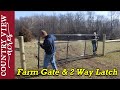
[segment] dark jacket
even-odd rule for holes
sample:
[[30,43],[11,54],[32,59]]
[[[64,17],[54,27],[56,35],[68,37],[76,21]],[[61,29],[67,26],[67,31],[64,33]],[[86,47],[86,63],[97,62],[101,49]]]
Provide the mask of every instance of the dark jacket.
[[99,37],[96,35],[97,36],[92,36],[92,43],[96,43]]
[[47,35],[44,40],[43,44],[39,46],[41,46],[41,48],[43,48],[45,50],[46,54],[53,54],[54,53],[56,49],[55,46],[55,42],[54,42],[56,39],[57,38],[53,35]]

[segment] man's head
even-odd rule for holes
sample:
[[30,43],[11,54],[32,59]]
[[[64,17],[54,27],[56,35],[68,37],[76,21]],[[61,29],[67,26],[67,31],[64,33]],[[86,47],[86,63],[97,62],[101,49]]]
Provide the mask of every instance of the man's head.
[[40,32],[40,36],[43,38],[44,38],[48,35],[46,31],[45,30],[41,30]]

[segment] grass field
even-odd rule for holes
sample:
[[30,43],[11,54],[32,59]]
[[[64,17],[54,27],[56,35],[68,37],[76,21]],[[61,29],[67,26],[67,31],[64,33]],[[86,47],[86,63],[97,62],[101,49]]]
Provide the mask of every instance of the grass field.
[[[69,43],[69,50],[68,55],[69,59],[66,59],[66,43],[57,43],[56,46],[57,47],[56,58],[57,65],[59,70],[62,71],[63,69],[67,69],[69,72],[72,69],[74,69],[76,73],[76,71],[80,68],[84,68],[88,70],[94,70],[95,72],[96,68],[99,68],[101,70],[108,70],[106,69],[113,70],[115,67],[118,71],[118,76],[97,76],[93,75],[90,77],[83,75],[84,76],[79,76],[75,73],[75,74],[70,76],[69,73],[67,76],[63,76],[61,73],[59,76],[43,76],[27,77],[25,78],[32,79],[116,79],[120,78],[119,71],[120,73],[120,52],[114,52],[112,51],[120,50],[120,42],[116,42],[106,43],[105,50],[105,56],[98,56],[94,57],[82,58],[80,56],[84,53],[84,41],[74,41]],[[35,57],[37,54],[37,42],[38,41],[34,40],[31,42],[27,42],[24,47],[25,49],[25,56],[27,69],[30,70],[32,69],[33,70],[37,69],[37,59]],[[17,39],[15,39],[15,71],[17,74],[17,69],[20,68],[21,68],[20,59],[19,44]],[[91,41],[87,41],[86,48],[86,54],[88,55],[92,55],[92,48]],[[41,48],[40,51],[40,63],[41,67],[43,64],[43,60],[44,52]],[[98,55],[102,54],[102,42],[99,42],[98,45]],[[76,58],[72,59],[74,57],[80,57],[80,58]],[[22,77],[16,76],[16,78],[20,78]],[[51,66],[47,67],[51,69]],[[23,76],[22,78],[24,78]],[[65,60],[62,60],[63,59]]]

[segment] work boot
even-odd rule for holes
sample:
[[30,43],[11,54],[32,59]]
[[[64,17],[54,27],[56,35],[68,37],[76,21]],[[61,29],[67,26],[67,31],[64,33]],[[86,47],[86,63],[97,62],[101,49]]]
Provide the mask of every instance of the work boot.
[[93,55],[96,56],[97,55],[96,52],[93,52]]

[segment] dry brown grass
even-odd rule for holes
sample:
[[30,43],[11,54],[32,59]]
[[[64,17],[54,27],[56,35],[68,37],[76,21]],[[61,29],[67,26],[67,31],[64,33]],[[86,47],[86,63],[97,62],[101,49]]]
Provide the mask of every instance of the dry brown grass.
[[[58,43],[60,44],[56,44],[57,48],[56,57],[57,60],[56,61],[60,63],[57,63],[58,69],[61,71],[66,68],[67,70],[71,70],[73,67],[76,71],[77,68],[83,68],[91,70],[96,70],[96,68],[100,68],[102,70],[117,68],[119,72],[119,69],[120,71],[120,52],[117,52],[109,53],[104,56],[98,57],[94,57],[87,59],[79,59],[81,58],[73,59],[72,58],[68,59],[68,60],[72,60],[67,62],[67,60],[67,59],[62,61],[61,59],[65,59],[66,57],[66,43]],[[36,60],[35,55],[37,55],[37,41],[35,40],[31,41],[33,42],[29,42],[25,43],[25,55],[27,67],[27,69],[37,69],[37,58]],[[76,74],[72,76],[68,75],[69,76],[62,76],[61,74],[58,76],[44,76],[30,77],[27,79],[115,79],[120,78],[120,73],[118,73],[118,76],[97,76],[93,75],[93,76],[89,78],[88,76],[77,76]],[[77,57],[83,54],[84,46],[84,41],[79,41],[81,42],[71,42],[69,45],[69,57]],[[16,47],[15,56],[15,72],[17,72],[17,69],[21,67],[20,62],[19,45],[17,39],[15,39],[15,49]],[[114,42],[112,43],[108,43],[107,42],[105,51],[107,54],[107,52],[116,50],[120,50],[120,41],[119,43]],[[87,49],[86,53],[91,55],[92,53],[92,49],[91,42],[89,41],[87,41]],[[41,48],[40,50],[40,65],[43,65],[43,60],[44,52]],[[98,50],[98,54],[102,54],[102,42],[99,42]],[[48,67],[51,68],[51,66]],[[20,77],[15,77],[18,78]]]

